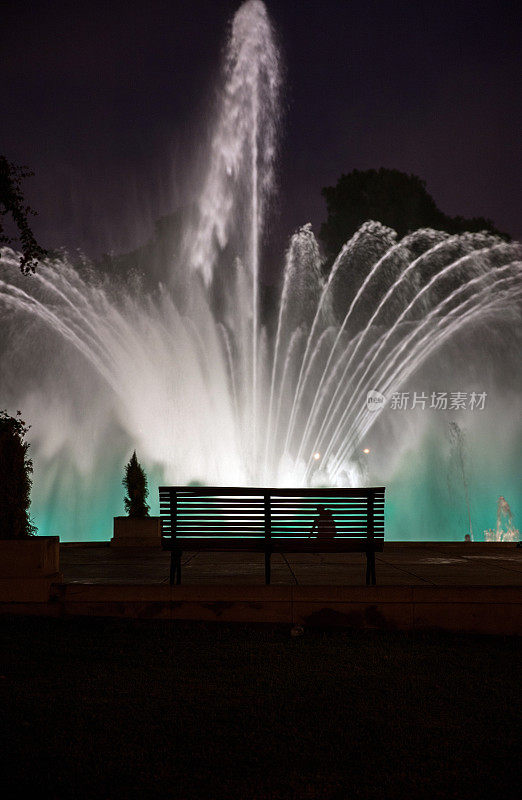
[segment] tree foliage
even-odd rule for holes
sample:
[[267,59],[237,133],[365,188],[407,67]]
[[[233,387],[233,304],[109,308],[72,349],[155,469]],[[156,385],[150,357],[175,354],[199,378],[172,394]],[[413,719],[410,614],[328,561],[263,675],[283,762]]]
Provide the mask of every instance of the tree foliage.
[[33,462],[26,456],[30,444],[24,440],[29,428],[20,417],[20,411],[15,418],[10,416],[3,409],[0,413],[0,539],[23,539],[36,534],[36,528],[31,523],[29,515],[30,497],[32,482],[30,475],[33,471]]
[[135,450],[132,456],[125,468],[125,476],[122,482],[128,495],[124,498],[125,509],[129,517],[138,518],[148,517],[149,507],[146,502],[148,494],[148,485],[147,478],[143,469],[137,459]]
[[322,225],[319,235],[329,259],[335,258],[343,246],[366,220],[375,220],[394,229],[401,238],[409,232],[422,228],[432,228],[454,234],[469,231],[486,231],[510,238],[497,230],[491,220],[481,217],[467,219],[461,216],[450,217],[442,212],[426,189],[426,182],[414,174],[409,175],[398,170],[381,168],[363,171],[355,170],[339,178],[336,185],[323,188],[322,193],[327,205],[327,220]]
[[[16,165],[0,155],[0,244],[17,246],[21,248],[20,268],[23,274],[34,273],[38,262],[46,256],[47,252],[38,243],[29,225],[28,217],[37,214],[25,202],[21,187],[22,180],[28,177],[32,177],[34,173],[26,167]],[[8,235],[4,229],[3,217],[10,214],[18,232],[18,240]]]

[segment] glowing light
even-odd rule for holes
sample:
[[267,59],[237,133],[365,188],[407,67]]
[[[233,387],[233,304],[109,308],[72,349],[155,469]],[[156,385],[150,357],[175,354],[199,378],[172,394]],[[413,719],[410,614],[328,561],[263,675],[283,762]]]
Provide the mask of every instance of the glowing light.
[[320,459],[321,455],[319,452],[315,452],[313,457],[316,461]]
[[368,454],[370,453],[370,449],[368,448],[364,448],[363,451],[364,454]]

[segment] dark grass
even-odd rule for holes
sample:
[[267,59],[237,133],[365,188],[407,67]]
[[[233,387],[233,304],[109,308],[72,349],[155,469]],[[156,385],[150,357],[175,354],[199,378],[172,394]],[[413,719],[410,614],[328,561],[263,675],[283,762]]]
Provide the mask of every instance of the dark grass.
[[310,631],[294,639],[286,628],[152,621],[0,617],[1,651],[0,665],[2,796],[58,798],[220,798],[250,800],[265,798],[475,798],[515,798],[520,790],[520,640],[513,638],[440,634],[405,634],[380,632]]

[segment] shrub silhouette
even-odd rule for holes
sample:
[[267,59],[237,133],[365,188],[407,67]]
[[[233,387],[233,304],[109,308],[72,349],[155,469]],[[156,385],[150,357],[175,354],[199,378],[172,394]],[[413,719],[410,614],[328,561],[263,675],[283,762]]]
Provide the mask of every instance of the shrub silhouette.
[[[39,261],[48,255],[47,251],[39,245],[29,225],[28,216],[37,214],[25,202],[21,188],[21,184],[24,179],[35,174],[26,167],[8,161],[5,156],[0,155],[0,244],[13,245],[18,244],[22,252],[19,263],[20,269],[23,274],[34,273]],[[3,224],[3,216],[10,215],[18,233],[18,242],[5,231]]]
[[31,459],[27,458],[29,444],[24,438],[28,430],[24,422],[20,417],[20,411],[15,418],[10,416],[3,409],[0,413],[0,539],[22,539],[27,538],[35,534],[37,529],[31,522],[29,515],[30,497],[30,492],[32,484],[31,475],[33,471],[33,464]]
[[149,507],[146,502],[148,491],[147,478],[144,471],[137,459],[135,450],[132,456],[125,468],[125,476],[122,482],[127,492],[127,496],[124,499],[125,510],[130,518],[140,518],[147,517],[149,512]]

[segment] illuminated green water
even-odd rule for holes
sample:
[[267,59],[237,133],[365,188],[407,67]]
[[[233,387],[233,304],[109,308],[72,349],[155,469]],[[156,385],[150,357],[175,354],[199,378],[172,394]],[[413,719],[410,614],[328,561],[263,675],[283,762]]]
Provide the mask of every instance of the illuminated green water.
[[[385,520],[385,539],[401,541],[462,541],[469,530],[468,514],[462,477],[457,466],[448,462],[448,444],[440,439],[439,432],[432,431],[403,454],[396,469],[388,479],[374,471],[370,475],[370,485],[386,485]],[[41,535],[60,535],[61,541],[106,541],[112,537],[112,517],[124,514],[120,467],[125,461],[126,452],[105,460],[103,480],[93,482],[74,472],[70,473],[69,490],[64,493],[62,481],[56,475],[55,490],[50,492],[45,505],[40,501],[38,487],[39,471],[35,468],[32,513]],[[467,465],[472,526],[475,540],[483,542],[485,529],[495,527],[497,498],[502,494],[511,506],[516,527],[521,528],[522,508],[520,485],[522,443],[520,435],[501,441],[495,439],[496,431],[483,430],[480,440],[468,442]],[[165,482],[161,470],[148,469],[151,515],[159,515],[157,487]],[[47,479],[42,487],[44,495],[50,483]]]

